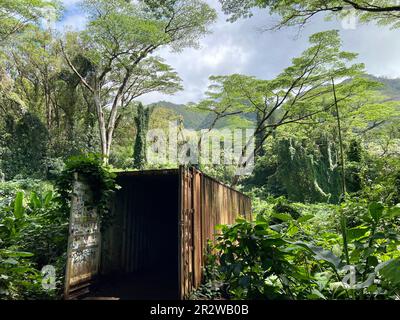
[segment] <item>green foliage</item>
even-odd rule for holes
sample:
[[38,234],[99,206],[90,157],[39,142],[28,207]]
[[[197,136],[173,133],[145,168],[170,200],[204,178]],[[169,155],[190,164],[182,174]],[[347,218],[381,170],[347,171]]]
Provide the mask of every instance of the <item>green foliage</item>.
[[[1,184],[0,207],[0,299],[52,299],[60,296],[62,290],[67,244],[68,220],[61,210],[59,202],[55,200],[53,193],[48,186],[42,186],[32,181],[10,182]],[[56,273],[56,290],[45,290],[42,285],[43,276],[40,270],[46,265],[54,265]],[[49,190],[43,193],[37,192],[45,189]]]
[[200,164],[200,170],[201,170],[207,174],[220,181],[224,183],[228,184],[233,180],[231,179],[235,176],[236,168],[234,165],[217,164],[213,165],[208,165]]
[[25,177],[43,177],[45,170],[44,164],[47,153],[49,135],[47,129],[36,115],[31,113],[25,113],[16,123],[12,117],[8,118],[7,126],[4,133],[5,139],[1,143],[4,149],[2,156],[6,161],[2,161],[2,169],[6,176],[6,179],[12,179],[17,175]]
[[[269,184],[273,193],[277,195],[284,194],[298,201],[325,201],[337,202],[340,194],[337,187],[339,167],[337,159],[338,128],[333,107],[338,105],[346,132],[351,136],[353,130],[369,130],[370,123],[382,123],[397,116],[395,103],[386,101],[378,91],[380,85],[363,75],[364,64],[353,63],[358,54],[342,51],[342,45],[337,29],[313,34],[309,38],[309,48],[303,51],[300,56],[292,59],[292,64],[271,80],[264,80],[244,75],[210,76],[211,85],[206,93],[206,98],[195,105],[198,110],[212,114],[213,120],[209,125],[212,130],[221,120],[251,114],[257,118],[252,120],[255,125],[255,152],[257,161],[269,149],[270,153],[263,160],[270,162],[271,167],[257,163],[258,168],[266,169],[272,173],[270,182],[261,181]],[[299,181],[301,188],[297,188],[291,181]],[[361,187],[354,181],[354,191]],[[274,140],[282,139],[281,144],[274,144]],[[256,180],[267,176],[256,174]],[[274,149],[269,148],[268,143],[273,144]],[[243,118],[241,122],[245,128],[246,124]],[[335,83],[335,96],[333,92],[333,83]]]
[[388,287],[396,288],[400,288],[400,258],[398,257],[399,258],[392,259],[386,262],[379,267],[379,271],[383,278],[387,283]]
[[34,252],[34,261],[40,268],[48,264],[57,264],[59,260],[64,258],[67,242],[68,219],[62,211],[59,203],[54,196],[53,192],[50,191],[42,195],[31,191],[26,210],[29,217],[27,223],[20,227],[18,235],[14,240],[15,245],[29,252]]
[[398,157],[383,157],[378,155],[370,154],[366,160],[360,174],[362,182],[363,188],[361,196],[371,201],[382,201],[382,202],[390,205],[394,205],[400,202],[399,174],[400,170],[400,162]]
[[[364,65],[355,63],[358,54],[343,51],[338,30],[319,32],[309,37],[309,47],[273,79],[262,79],[240,74],[210,76],[210,85],[202,101],[188,106],[160,103],[165,109],[140,106],[136,115],[133,101],[150,92],[172,94],[182,89],[180,76],[155,53],[163,47],[177,51],[198,46],[200,39],[210,32],[210,26],[217,18],[215,10],[203,0],[132,1],[118,0],[83,0],[80,7],[89,20],[83,31],[55,34],[42,23],[48,8],[58,12],[60,1],[34,0],[0,0],[0,299],[26,299],[55,298],[60,292],[65,265],[68,219],[74,172],[83,175],[90,184],[94,197],[89,206],[98,208],[103,230],[111,221],[109,203],[115,188],[115,175],[102,162],[105,158],[120,168],[145,168],[146,133],[149,127],[166,129],[169,120],[178,120],[189,128],[246,128],[256,125],[256,167],[252,177],[244,181],[241,187],[253,196],[254,222],[240,220],[232,226],[223,227],[214,251],[208,250],[204,285],[192,295],[196,298],[315,299],[394,299],[400,296],[399,268],[400,136],[399,81],[364,75]],[[276,27],[302,25],[323,10],[330,17],[344,18],[354,11],[362,23],[371,22],[398,28],[400,7],[387,0],[373,2],[338,0],[331,1],[221,0],[224,12],[231,15],[231,20],[250,15],[253,8],[264,8],[283,19]],[[338,130],[333,107],[332,81],[335,83],[346,157],[345,164],[346,199],[341,199],[338,153]],[[199,165],[202,170],[226,183],[234,181],[235,165]],[[40,268],[48,264],[55,265],[57,273],[57,291],[43,291]],[[58,190],[48,183],[33,178],[58,179]],[[98,151],[100,146],[103,155],[75,156]],[[164,164],[153,168],[172,167],[176,164]],[[340,206],[331,205],[343,200]],[[110,148],[114,138],[116,147]]]
[[45,298],[46,294],[41,285],[42,277],[39,271],[33,267],[28,258],[33,254],[7,249],[0,249],[0,299],[14,300],[21,299],[35,299]]
[[14,208],[13,213],[15,218],[17,219],[21,219],[23,216],[24,215],[23,200],[24,193],[20,191],[17,194],[14,201]]
[[217,258],[212,252],[213,245],[210,240],[207,245],[207,250],[205,254],[205,259],[203,271],[203,278],[202,283],[199,288],[198,288],[191,293],[189,299],[196,300],[213,299],[223,297],[227,297],[225,292],[224,283],[218,279],[218,267]]
[[361,23],[375,22],[379,25],[388,25],[394,28],[400,27],[398,20],[400,16],[400,6],[393,1],[389,0],[382,0],[371,2],[359,0],[347,1],[349,0],[332,0],[328,2],[319,0],[302,1],[292,0],[287,1],[279,0],[220,0],[224,13],[230,15],[229,21],[234,21],[242,17],[252,17],[252,11],[256,8],[267,8],[270,14],[276,14],[280,16],[282,20],[274,27],[278,29],[283,27],[294,26],[302,27],[314,16],[319,13],[328,13],[327,20],[334,16],[341,18],[349,17],[353,12],[358,18]]
[[[296,221],[290,214],[280,214],[263,211],[257,215],[254,223],[240,219],[233,225],[220,227],[222,232],[217,238],[215,255],[220,266],[214,277],[225,283],[230,298],[241,299],[395,299],[399,292],[399,274],[397,269],[399,256],[397,248],[400,243],[398,218],[400,214],[399,207],[386,207],[378,203],[365,204],[349,201],[340,208],[334,208],[335,215],[330,216],[325,227],[318,229],[319,221],[319,213],[306,214],[307,208]],[[347,224],[352,212],[350,208],[358,207],[361,212],[355,213],[358,217],[352,225]],[[337,212],[343,212],[341,220]]]
[[41,18],[43,18],[48,11],[53,9],[56,17],[57,13],[57,9],[59,9],[59,4],[57,1],[49,0],[2,0],[0,3],[0,15],[1,19],[0,28],[0,43],[10,39],[10,38],[19,34],[27,28],[27,26],[33,23],[39,23]]
[[111,223],[112,219],[110,208],[110,201],[112,198],[114,192],[117,188],[115,181],[116,174],[112,172],[109,167],[103,165],[102,162],[101,156],[94,154],[87,154],[89,155],[75,156],[68,159],[65,164],[66,168],[62,173],[56,183],[57,188],[60,195],[59,199],[61,203],[63,212],[68,216],[70,212],[70,201],[73,190],[73,184],[75,180],[74,174],[77,173],[83,176],[91,188],[92,194],[92,202],[86,205],[96,208],[100,218],[102,230],[105,228]]
[[300,218],[300,214],[298,210],[285,201],[285,199],[283,198],[279,198],[277,202],[273,208],[273,211],[279,214],[289,214],[291,217],[292,218],[296,220],[299,218]]
[[37,180],[29,178],[30,179],[23,179],[15,180],[4,182],[0,182],[0,203],[8,202],[7,199],[14,198],[18,191],[23,191],[29,193],[33,192],[41,194],[46,193],[53,190],[53,186],[48,182],[41,180]]
[[[278,139],[271,141],[272,146],[267,155],[259,158],[252,176],[244,182],[247,188],[265,186],[267,192],[275,196],[286,196],[290,201],[307,202],[324,202],[337,203],[340,193],[340,176],[337,164],[336,153],[336,145],[323,137],[314,141],[304,139],[300,141],[293,139]],[[271,152],[274,156],[270,157]],[[296,181],[295,185],[292,181]]]
[[354,139],[353,138],[350,142],[350,144],[347,153],[347,160],[351,162],[356,162],[358,163],[362,161],[362,152],[363,150],[361,145],[361,141]]
[[346,163],[345,174],[346,186],[347,192],[353,193],[356,192],[360,191],[362,189],[362,185],[361,176],[360,176],[362,168],[360,164],[356,162],[348,162]]
[[146,145],[147,138],[147,134],[149,127],[150,118],[152,113],[154,109],[153,107],[147,107],[146,110],[140,102],[137,109],[137,114],[134,118],[136,126],[136,134],[134,147],[133,164],[133,168],[140,169],[144,169],[147,161],[147,155],[146,157],[147,149],[147,143]]
[[[165,101],[161,101],[156,103],[151,104],[150,106],[155,106],[157,110],[157,108],[161,108],[166,109],[172,111],[175,115],[175,121],[179,118],[183,119],[183,124],[185,128],[190,129],[208,129],[215,119],[214,113],[208,113],[203,110],[199,110],[195,104],[189,103],[187,105],[181,104],[176,104],[169,102]],[[251,125],[255,118],[254,114],[250,113],[251,114],[240,114],[235,117],[234,116],[230,117],[220,118],[215,125],[217,129],[229,127],[235,128],[239,126],[240,127],[246,127]]]
[[[254,111],[253,106],[246,101],[246,94],[258,102],[260,98],[257,91],[264,83],[260,80],[254,79],[256,78],[237,74],[226,76],[211,76],[209,79],[212,84],[210,84],[206,93],[206,98],[196,105],[194,106],[197,111],[211,113],[213,116],[209,128],[215,128],[225,118]],[[242,122],[244,122],[245,118],[242,118]]]
[[268,223],[264,218],[252,223],[242,220],[230,227],[222,226],[222,235],[218,238],[216,247],[221,267],[221,273],[223,280],[229,284],[229,292],[232,297],[239,299],[273,299],[305,298],[311,293],[313,288],[311,279],[306,269],[297,262],[306,258],[305,251],[299,246],[290,243],[283,239],[279,233],[267,227]]

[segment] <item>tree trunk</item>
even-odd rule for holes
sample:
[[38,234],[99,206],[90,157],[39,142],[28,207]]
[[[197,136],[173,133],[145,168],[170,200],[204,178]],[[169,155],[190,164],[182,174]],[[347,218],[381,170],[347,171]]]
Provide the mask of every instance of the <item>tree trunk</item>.
[[346,192],[347,192],[346,188],[345,171],[345,166],[344,151],[342,135],[341,130],[341,123],[337,97],[334,79],[332,77],[332,86],[335,105],[336,111],[336,118],[337,122],[338,134],[340,150],[341,165],[342,185],[342,201],[346,196]]
[[94,100],[96,108],[96,112],[98,120],[99,130],[100,134],[101,152],[104,164],[108,164],[109,154],[109,150],[110,142],[107,141],[107,133],[103,110],[102,109],[100,97],[100,93],[96,90],[94,93]]

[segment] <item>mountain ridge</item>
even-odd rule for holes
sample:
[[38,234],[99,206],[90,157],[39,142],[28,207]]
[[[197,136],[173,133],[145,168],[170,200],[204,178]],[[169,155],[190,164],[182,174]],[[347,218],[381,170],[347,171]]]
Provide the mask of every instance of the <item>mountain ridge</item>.
[[[148,106],[153,106],[160,107],[172,110],[178,115],[182,116],[185,128],[200,130],[209,128],[214,119],[214,115],[211,113],[206,114],[192,109],[184,104],[177,104],[167,101],[162,100],[151,104]],[[382,94],[388,97],[387,101],[400,101],[400,78],[391,78],[368,75],[369,78],[385,85],[380,90]],[[229,119],[224,118],[217,123],[216,128],[230,127]],[[242,120],[255,121],[256,117],[255,114],[250,113],[239,116]]]

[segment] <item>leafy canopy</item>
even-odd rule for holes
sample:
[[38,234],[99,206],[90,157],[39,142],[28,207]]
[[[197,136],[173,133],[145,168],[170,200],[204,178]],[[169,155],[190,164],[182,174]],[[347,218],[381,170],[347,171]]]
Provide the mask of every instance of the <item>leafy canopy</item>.
[[335,0],[331,1],[321,0],[309,0],[307,1],[295,0],[220,0],[224,13],[230,15],[229,21],[234,21],[242,17],[246,18],[252,16],[255,8],[268,9],[270,14],[277,14],[282,18],[274,28],[277,29],[287,26],[304,26],[311,18],[320,13],[327,13],[329,18],[333,17],[344,18],[354,13],[362,23],[375,22],[380,25],[388,25],[394,28],[400,28],[400,7],[399,3],[393,0],[377,0],[373,1],[353,0]]
[[27,25],[38,22],[53,10],[57,13],[59,6],[59,1],[53,0],[0,0],[0,44],[14,35],[20,33],[25,29]]
[[110,58],[114,57],[122,68],[136,59],[140,59],[160,46],[169,45],[178,51],[186,47],[197,46],[200,38],[209,32],[208,27],[216,18],[216,12],[201,0],[195,0],[165,1],[157,6],[151,1],[129,2],[131,1],[117,0],[108,1],[102,0],[85,0],[82,5],[84,10],[88,13],[89,21],[84,37],[85,42],[91,47],[91,60],[96,64],[102,61],[108,62]]

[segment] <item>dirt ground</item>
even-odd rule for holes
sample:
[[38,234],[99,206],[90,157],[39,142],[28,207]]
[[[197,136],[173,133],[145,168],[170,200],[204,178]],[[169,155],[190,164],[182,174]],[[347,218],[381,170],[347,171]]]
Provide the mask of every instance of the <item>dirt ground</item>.
[[92,287],[89,294],[82,298],[85,300],[169,300],[178,299],[176,284],[171,282],[171,278],[164,274],[143,273],[107,276],[100,279],[97,284]]

